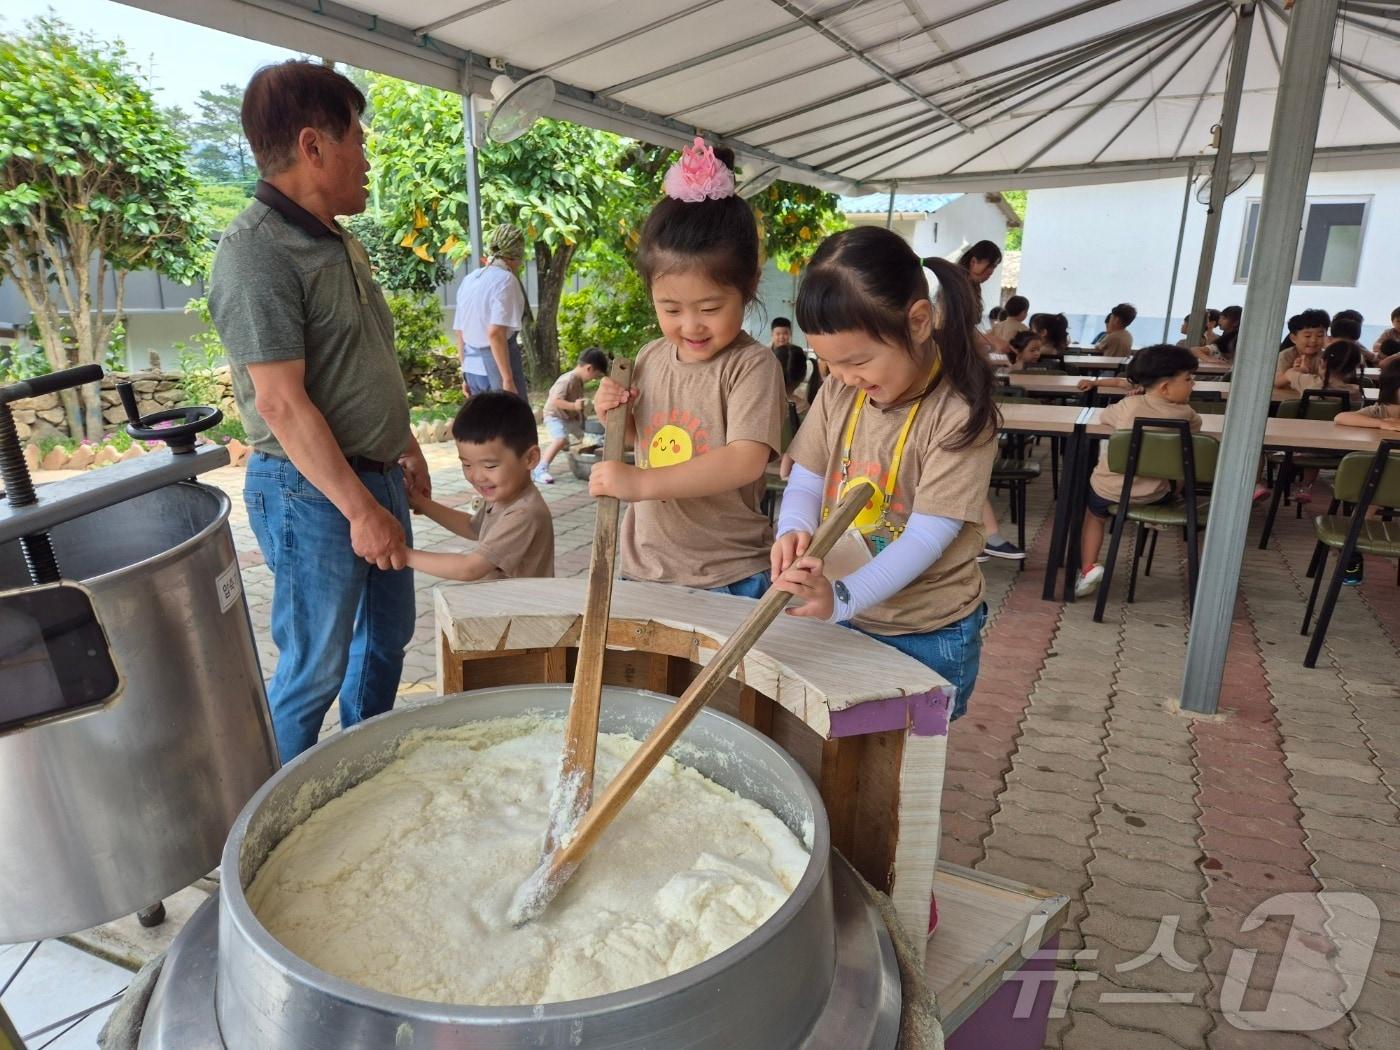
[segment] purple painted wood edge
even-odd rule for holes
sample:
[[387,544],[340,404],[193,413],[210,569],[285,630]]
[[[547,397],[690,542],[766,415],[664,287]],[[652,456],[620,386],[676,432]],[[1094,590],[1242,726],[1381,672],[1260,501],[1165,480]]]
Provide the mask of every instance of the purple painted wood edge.
[[906,729],[918,736],[947,736],[951,699],[949,694],[940,688],[926,693],[858,704],[830,714],[830,738],[837,738]]
[[[1018,1017],[1016,1007],[1026,980],[1009,979],[951,1034],[946,1039],[947,1050],[1038,1050],[1044,1046],[1051,1007],[1055,996],[1056,979],[1050,977],[1043,979],[1034,979],[1034,1001],[1029,1011]],[[1056,934],[1016,972],[1021,973],[1055,970],[1058,939]]]

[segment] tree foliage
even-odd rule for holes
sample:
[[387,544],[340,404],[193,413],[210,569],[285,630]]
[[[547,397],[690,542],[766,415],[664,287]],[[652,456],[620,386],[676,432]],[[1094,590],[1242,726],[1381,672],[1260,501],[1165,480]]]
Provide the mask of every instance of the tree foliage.
[[793,274],[799,273],[825,237],[848,226],[845,218],[837,209],[838,198],[834,194],[796,183],[777,181],[751,200],[760,230],[760,240],[766,256],[772,259],[780,269]]
[[[209,251],[209,233],[184,146],[130,64],[122,46],[77,34],[60,21],[38,18],[23,33],[0,33],[0,275],[15,283],[34,316],[52,367],[100,362],[122,311],[125,274],[134,270],[152,269],[181,283],[194,282]],[[88,388],[84,408],[88,437],[101,436],[102,420],[96,387]],[[70,420],[79,419],[76,398],[69,398]],[[72,341],[64,340],[64,324],[71,325]]]
[[1017,251],[1021,250],[1027,203],[1026,191],[1002,191],[1002,195],[1008,204],[1021,220],[1022,225],[1007,229],[1004,248],[1009,251]]
[[200,176],[211,182],[232,182],[249,185],[256,179],[256,169],[249,145],[243,133],[240,117],[243,89],[236,84],[226,83],[215,90],[201,89],[195,104],[197,112],[188,122],[188,137],[192,144],[195,166]]

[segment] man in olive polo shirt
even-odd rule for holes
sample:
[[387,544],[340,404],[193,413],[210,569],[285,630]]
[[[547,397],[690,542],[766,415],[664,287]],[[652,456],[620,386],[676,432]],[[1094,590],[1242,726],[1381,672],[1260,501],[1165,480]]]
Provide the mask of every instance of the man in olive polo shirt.
[[335,216],[359,213],[366,205],[367,164],[361,122],[366,99],[348,79],[317,63],[291,61],[259,70],[249,83],[242,105],[242,123],[262,176],[252,202],[225,231],[216,253],[209,298],[212,316],[230,361],[235,396],[254,451],[248,463],[244,494],[250,522],[275,581],[270,628],[280,656],[268,693],[279,750],[284,763],[315,743],[326,712],[338,694],[342,728],[392,708],[415,619],[413,578],[404,565],[411,532],[406,486],[429,492],[427,465],[410,431],[406,393],[394,350],[392,321],[361,244],[338,224]]

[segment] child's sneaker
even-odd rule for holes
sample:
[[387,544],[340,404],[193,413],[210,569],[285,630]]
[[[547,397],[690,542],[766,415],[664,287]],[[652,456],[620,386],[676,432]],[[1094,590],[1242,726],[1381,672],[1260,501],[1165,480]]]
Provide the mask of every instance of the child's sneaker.
[[1272,491],[1270,487],[1263,483],[1259,483],[1254,491],[1252,502],[1258,502],[1269,497]]
[[549,485],[554,483],[554,479],[546,466],[540,466],[531,471],[531,478],[537,484]]
[[1076,582],[1074,592],[1076,598],[1082,598],[1096,591],[1104,575],[1104,567],[1096,563],[1087,567],[1081,574]]
[[1364,558],[1359,554],[1354,556],[1353,560],[1345,569],[1342,581],[1344,586],[1358,586],[1364,582]]
[[1021,561],[1026,558],[1025,551],[1008,541],[1003,541],[994,545],[989,544],[983,547],[983,555],[1000,559]]

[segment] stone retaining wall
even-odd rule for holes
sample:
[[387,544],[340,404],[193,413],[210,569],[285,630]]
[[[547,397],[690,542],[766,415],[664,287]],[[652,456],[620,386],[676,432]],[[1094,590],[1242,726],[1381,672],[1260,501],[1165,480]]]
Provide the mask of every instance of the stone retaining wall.
[[[118,381],[131,380],[137,397],[139,411],[144,415],[188,403],[184,390],[184,374],[156,371],[144,371],[129,374],[109,373],[101,382],[101,398],[106,429],[110,432],[127,421],[116,390]],[[11,406],[21,441],[42,439],[48,437],[68,439],[67,414],[59,394],[49,394],[41,397],[16,401]],[[233,400],[231,383],[227,369],[221,369],[211,378],[220,390],[219,406],[228,417],[237,418],[237,411]]]

